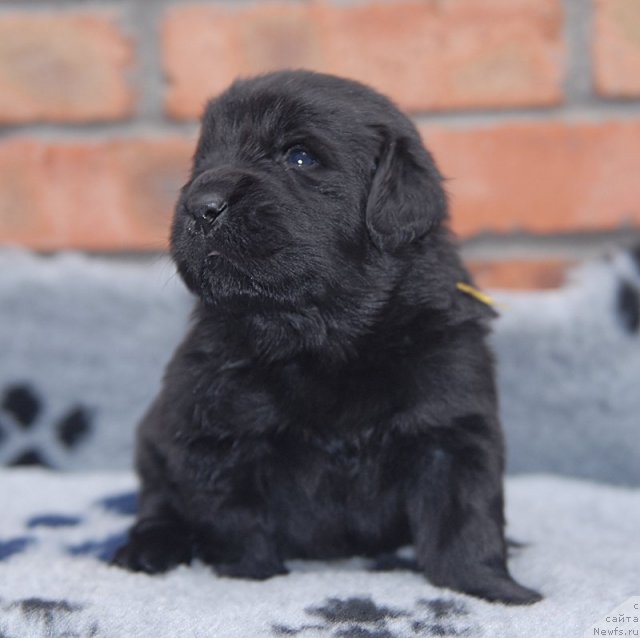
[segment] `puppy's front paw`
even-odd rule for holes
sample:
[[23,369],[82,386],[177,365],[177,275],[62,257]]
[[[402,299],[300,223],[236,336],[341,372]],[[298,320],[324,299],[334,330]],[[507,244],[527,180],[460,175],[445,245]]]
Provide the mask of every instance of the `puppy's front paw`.
[[275,561],[262,562],[257,562],[243,561],[232,563],[218,564],[214,567],[218,575],[235,578],[240,578],[256,580],[264,580],[279,575],[285,575],[289,573],[282,562]]
[[135,527],[132,529],[127,543],[118,550],[112,560],[112,564],[132,571],[153,574],[165,572],[181,564],[191,562],[191,541],[181,528],[163,525],[140,528]]

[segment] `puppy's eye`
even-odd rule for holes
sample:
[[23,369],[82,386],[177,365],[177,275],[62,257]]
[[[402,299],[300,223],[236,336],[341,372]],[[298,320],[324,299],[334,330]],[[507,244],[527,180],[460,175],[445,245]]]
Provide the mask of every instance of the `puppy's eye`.
[[288,165],[304,168],[314,166],[318,164],[318,160],[305,149],[301,147],[294,147],[288,151],[285,157],[285,160]]

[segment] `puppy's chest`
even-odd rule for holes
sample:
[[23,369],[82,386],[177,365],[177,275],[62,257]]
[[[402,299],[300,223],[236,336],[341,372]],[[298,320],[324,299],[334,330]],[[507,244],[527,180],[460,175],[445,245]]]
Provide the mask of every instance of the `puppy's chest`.
[[400,374],[389,369],[351,369],[336,373],[315,370],[303,365],[293,363],[269,368],[259,368],[248,365],[212,371],[202,382],[207,391],[197,393],[199,403],[197,411],[216,427],[238,434],[245,432],[259,433],[278,432],[289,430],[308,433],[321,432],[325,434],[332,431],[340,434],[339,440],[343,440],[346,433],[353,435],[350,450],[363,447],[361,432],[381,424],[393,415],[394,411],[401,410],[410,402],[409,385]]
[[184,461],[187,474],[204,471],[212,485],[227,485],[228,478],[235,485],[251,485],[254,494],[263,494],[277,511],[281,504],[295,502],[297,511],[316,517],[320,500],[348,510],[375,509],[383,494],[396,494],[398,484],[406,482],[416,456],[416,443],[389,427],[392,416],[406,398],[396,389],[406,387],[400,380],[376,372],[335,375],[316,373],[298,365],[266,369],[239,366],[217,371],[206,381],[209,392],[204,398],[200,392],[197,396],[202,403],[196,412],[207,424],[208,433],[194,440]]

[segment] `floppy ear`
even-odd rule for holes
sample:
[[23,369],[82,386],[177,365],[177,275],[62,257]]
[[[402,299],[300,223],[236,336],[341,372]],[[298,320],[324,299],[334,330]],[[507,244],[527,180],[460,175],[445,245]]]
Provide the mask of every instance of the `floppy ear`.
[[430,156],[417,137],[409,136],[394,137],[386,132],[369,194],[366,210],[366,223],[369,234],[373,242],[379,249],[392,251],[401,246],[416,241],[425,235],[445,218],[447,213],[446,197],[441,184],[442,179]]

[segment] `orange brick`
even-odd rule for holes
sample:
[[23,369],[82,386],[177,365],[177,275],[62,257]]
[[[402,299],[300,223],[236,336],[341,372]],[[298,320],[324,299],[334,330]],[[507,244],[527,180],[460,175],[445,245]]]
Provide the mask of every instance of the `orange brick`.
[[[530,122],[474,129],[423,127],[422,132],[448,180],[454,228],[463,237],[486,231],[505,233],[522,230],[537,233],[554,233],[609,230],[640,223],[640,153],[640,120],[619,122],[578,124]],[[98,249],[157,249],[165,246],[171,211],[179,188],[186,177],[194,141],[183,138],[56,143],[16,137],[0,143],[0,243],[17,243],[41,249],[75,248]]]
[[166,248],[171,214],[180,187],[186,179],[193,142],[182,138],[156,140],[145,139],[67,143],[55,143],[23,138],[7,140],[0,147],[0,243],[25,245],[35,249],[50,250],[69,248],[100,250],[157,250]]
[[406,0],[345,5],[324,0],[314,0],[304,3],[279,1],[236,6],[222,5],[190,5],[174,7],[166,14],[163,31],[164,64],[169,84],[166,109],[174,117],[184,119],[197,117],[207,99],[223,91],[237,76],[246,76],[281,68],[309,68],[365,81],[395,99],[401,107],[413,111],[432,109],[555,104],[562,100],[561,85],[564,61],[561,6],[556,0]]
[[0,16],[0,122],[15,123],[38,121],[89,121],[124,118],[133,110],[133,96],[125,78],[127,66],[131,58],[131,45],[117,28],[111,14],[99,13],[66,14],[11,12],[3,12]]
[[526,260],[486,261],[474,260],[467,263],[478,287],[484,290],[517,289],[550,289],[560,287],[565,281],[567,271],[572,264],[570,261],[558,259],[549,259],[547,260]]
[[618,97],[629,97],[640,96],[640,2],[636,0],[596,0],[594,60],[595,83],[598,92],[603,95]]
[[486,231],[506,233],[522,230],[538,233],[553,233],[608,230],[640,223],[640,120],[601,123],[527,122],[472,129],[425,126],[421,130],[443,173],[449,180],[446,186],[450,195],[454,229],[463,236]]

